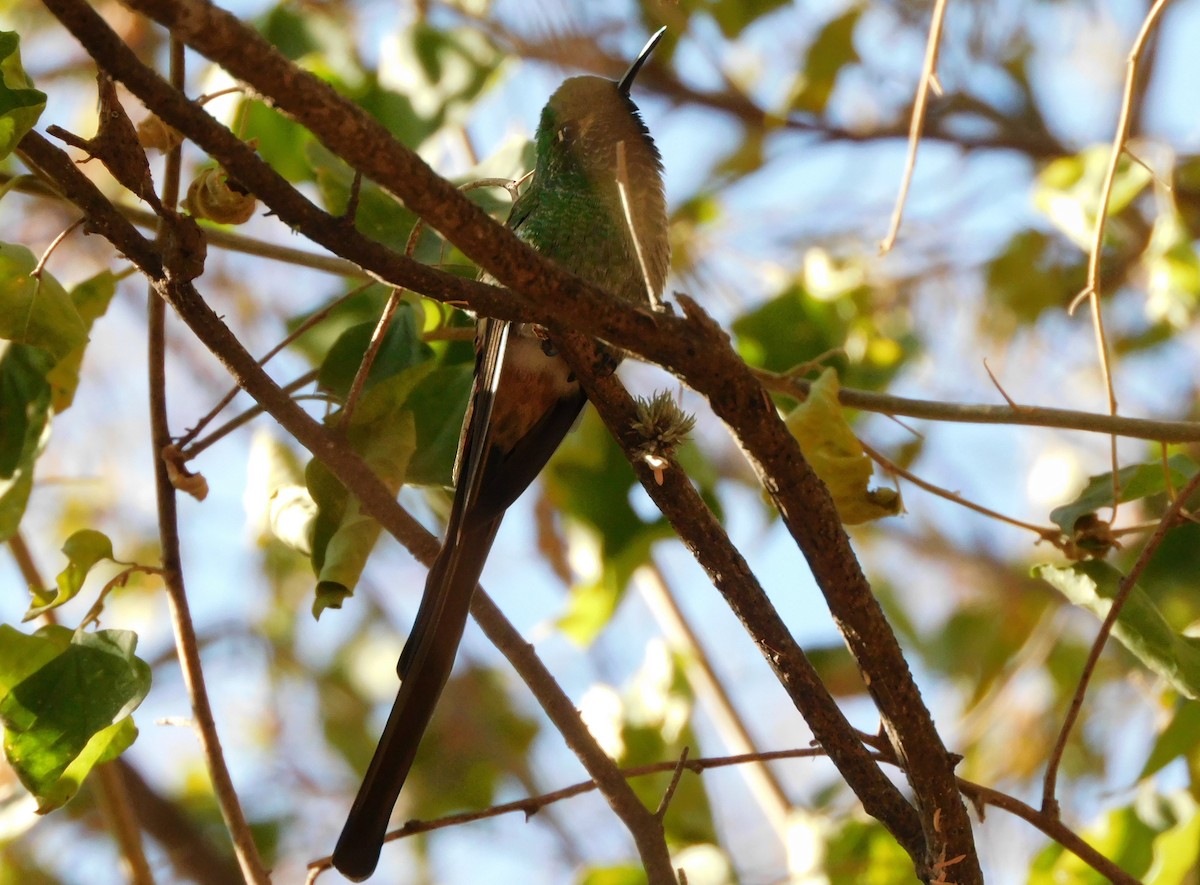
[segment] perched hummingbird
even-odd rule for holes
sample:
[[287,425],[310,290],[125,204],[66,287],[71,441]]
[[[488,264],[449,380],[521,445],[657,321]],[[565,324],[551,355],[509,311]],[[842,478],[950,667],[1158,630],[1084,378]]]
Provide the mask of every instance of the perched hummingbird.
[[[335,849],[332,863],[343,875],[358,882],[375,870],[390,816],[455,659],[473,592],[504,513],[539,473],[576,420],[586,397],[567,365],[530,325],[480,318],[476,332],[476,367],[472,392],[456,461],[456,490],[442,548],[429,573],[420,608],[398,664],[401,687],[375,753]],[[629,94],[633,81],[663,33],[656,32],[619,82],[586,75],[565,80],[543,110],[536,136],[536,165],[530,184],[513,205],[508,224],[523,239],[558,264],[619,297],[636,303],[656,303],[665,282],[670,257],[660,155]]]

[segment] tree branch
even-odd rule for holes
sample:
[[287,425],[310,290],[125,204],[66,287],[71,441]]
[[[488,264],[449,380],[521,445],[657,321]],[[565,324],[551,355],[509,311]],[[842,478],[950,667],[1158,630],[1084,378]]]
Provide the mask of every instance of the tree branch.
[[643,440],[632,428],[636,414],[632,399],[614,375],[603,376],[591,370],[598,362],[593,343],[584,336],[574,333],[556,338],[557,345],[585,387],[588,396],[629,459],[645,490],[668,520],[757,645],[769,665],[821,745],[871,815],[880,820],[919,865],[926,847],[919,820],[906,800],[879,769],[782,620],[747,563],[681,469],[675,464],[663,472],[662,484],[636,453]]
[[[684,319],[628,308],[541,257],[467,200],[367,114],[312,75],[297,68],[233,16],[201,0],[129,0],[131,6],[154,17],[189,45],[226,67],[312,131],[319,140],[365,175],[402,198],[404,203],[501,282],[546,315],[545,326],[558,333],[572,327],[627,347],[673,370],[709,399],[716,413],[729,424],[804,553],[857,660],[916,793],[928,850],[918,873],[929,879],[940,857],[966,855],[969,861],[955,871],[965,885],[979,881],[969,821],[954,783],[953,764],[922,701],[898,645],[852,553],[827,490],[804,461],[795,439],[787,432],[763,390],[729,346],[728,339],[690,302]],[[44,0],[90,51],[97,43],[89,27],[80,27],[82,0]],[[190,136],[190,114],[179,114],[179,121],[153,103],[160,116]],[[256,185],[225,164],[241,183],[266,200]],[[224,147],[245,154],[246,147],[229,136]],[[145,100],[132,82],[125,83]]]
[[[308,415],[268,376],[186,279],[164,272],[150,244],[112,206],[62,152],[34,132],[23,137],[20,148],[61,187],[64,193],[88,214],[90,223],[128,256],[149,257],[143,269],[153,280],[157,291],[230,372],[238,383],[326,467],[359,501],[363,509],[426,565],[433,562],[439,543],[405,511],[362,459]],[[570,699],[563,695],[527,644],[513,629],[482,590],[477,590],[470,611],[522,676],[570,746],[578,751],[586,771],[602,785],[606,800],[633,835],[651,882],[660,885],[676,882],[660,824],[616,772],[616,766],[588,733]],[[164,551],[164,568],[177,569],[179,564],[168,562]],[[181,649],[194,648],[194,642],[180,644]]]
[[[148,301],[148,363],[151,437],[163,578],[170,606],[172,624],[182,675],[192,707],[196,733],[203,751],[217,802],[232,839],[235,853],[244,880],[255,885],[269,885],[269,876],[259,854],[225,761],[204,677],[184,582],[178,525],[176,495],[162,454],[172,442],[167,419],[165,306],[152,285]],[[167,206],[178,201],[179,160],[177,147],[173,159],[169,159],[165,187]],[[172,79],[182,80],[183,44],[171,40]],[[159,244],[165,244],[175,234],[164,211],[158,231]]]
[[1129,571],[1121,580],[1099,631],[1093,642],[1054,747],[1049,758],[1043,782],[1042,812],[1055,817],[1059,811],[1056,793],[1057,772],[1070,734],[1081,710],[1086,691],[1101,653],[1124,605],[1142,573],[1160,546],[1169,530],[1177,525],[1186,502],[1200,486],[1200,474],[1196,474],[1184,487],[1170,504],[1154,531],[1146,541]]

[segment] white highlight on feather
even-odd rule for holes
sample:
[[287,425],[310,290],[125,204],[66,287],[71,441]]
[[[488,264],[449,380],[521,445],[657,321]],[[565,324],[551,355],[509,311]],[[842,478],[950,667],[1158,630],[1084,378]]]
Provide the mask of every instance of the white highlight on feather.
[[616,144],[617,160],[617,184],[623,210],[645,287],[649,304],[654,311],[662,311],[662,303],[651,281],[643,250],[634,222],[624,140]]

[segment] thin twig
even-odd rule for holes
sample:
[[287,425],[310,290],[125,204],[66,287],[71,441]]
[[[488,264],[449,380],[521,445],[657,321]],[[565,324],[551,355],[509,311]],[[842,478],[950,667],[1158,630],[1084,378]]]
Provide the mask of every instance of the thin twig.
[[929,30],[925,56],[910,122],[908,141],[908,151],[900,188],[893,211],[888,232],[880,246],[880,253],[884,254],[891,250],[898,234],[907,197],[914,171],[917,154],[925,119],[929,94],[936,81],[936,70],[942,30],[948,0],[936,0]]
[[[1154,24],[1169,0],[1155,0],[1144,20],[1127,58],[1125,81],[1117,126],[1101,192],[1088,262],[1086,296],[1089,303],[1100,366],[1105,383],[1110,415],[1117,415],[1118,407],[1100,301],[1101,295],[1101,255],[1108,211],[1119,163],[1128,140],[1140,57]],[[1110,443],[1113,489],[1113,518],[1115,519],[1120,498],[1118,467],[1117,439],[1114,434]]]
[[389,325],[400,303],[402,289],[393,288],[373,331],[372,336],[354,377],[339,419],[339,425],[342,430],[348,432],[354,412],[371,370],[385,337]]
[[70,234],[81,226],[85,221],[86,217],[80,217],[74,221],[58,235],[54,239],[45,250],[33,269],[30,274],[30,276],[40,281],[45,266],[50,256],[54,251]]
[[[191,617],[183,577],[178,528],[176,494],[160,454],[171,442],[167,414],[165,366],[166,356],[165,323],[165,302],[151,286],[148,309],[148,359],[152,447],[164,584],[167,591],[173,631],[184,682],[192,706],[196,733],[204,753],[218,804],[231,835],[237,859],[246,882],[255,885],[270,885],[269,876],[260,857],[224,759],[204,679],[195,630]],[[163,191],[163,205],[172,206],[178,202],[180,153],[178,146],[169,153]],[[171,82],[179,89],[183,83],[184,48],[182,42],[172,38],[170,56]],[[172,235],[165,223],[160,228],[160,237]]]
[[682,750],[673,772],[672,777],[665,790],[658,807],[655,812],[655,816],[659,821],[663,821],[682,776],[685,770],[689,752],[689,748],[685,746]]
[[[600,786],[593,780],[586,780],[552,791],[475,811],[458,813],[427,821],[410,820],[397,829],[389,832],[385,838],[388,842],[514,813],[522,813],[528,820],[547,806],[597,790]],[[620,769],[621,775],[626,778],[635,778],[684,769],[698,774],[711,769],[781,760],[821,758],[828,756],[822,748],[804,748],[688,760],[682,765],[676,760]],[[309,882],[315,881],[314,870],[317,875],[331,867],[331,857],[325,856],[309,862]]]
[[232,94],[240,93],[244,94],[246,91],[245,87],[241,85],[234,85],[217,90],[211,93],[202,94],[196,98],[196,103],[202,106],[217,98]]
[[[373,285],[372,281],[360,285],[340,296],[307,318],[259,359],[259,365],[264,365],[285,348],[307,331],[327,318],[335,309]],[[204,428],[234,399],[241,389],[237,385],[233,385],[211,410],[207,413],[176,442],[177,446],[182,449],[195,439]]]
[[[1165,421],[1117,416],[1072,410],[1023,405],[1019,406],[947,402],[901,397],[890,394],[841,387],[838,398],[841,405],[894,417],[898,415],[944,422],[1043,427],[1109,434],[1160,442],[1200,442],[1200,421]],[[802,400],[808,396],[810,382],[783,374],[758,369],[753,372],[767,389]]]
[[[235,416],[213,431],[209,435],[198,440],[182,452],[182,460],[187,461],[192,459],[227,435],[265,412],[263,406],[257,403]],[[281,387],[285,393],[293,393],[316,380],[320,370],[313,369]]]
[[990,518],[1030,531],[1038,535],[1040,539],[1056,543],[1062,533],[1057,527],[1043,527],[1007,516],[971,501],[955,493],[927,481],[898,465],[860,439],[860,444],[867,456],[889,472],[904,479],[933,494],[972,510]]
[[455,327],[441,326],[422,333],[421,339],[426,342],[435,341],[472,341],[475,336],[474,328],[467,326]]
[[488,595],[478,587],[471,601],[471,613],[489,640],[506,658],[533,692],[538,702],[566,743],[579,759],[588,773],[600,783],[602,793],[609,806],[632,836],[649,885],[665,885],[676,882],[661,821],[650,812],[628,785],[615,763],[598,744],[584,723],[579,710],[529,644],[512,625]]
[[[98,591],[96,600],[79,622],[80,630],[92,624],[99,626],[104,607],[104,603],[108,595],[114,590],[125,585],[132,576],[139,573],[149,575],[162,576],[162,568],[134,563],[125,564],[123,569],[107,581]],[[49,609],[39,614],[49,614]]]
[[1038,810],[1016,798],[987,787],[959,778],[958,782],[963,793],[978,806],[992,806],[1005,811],[1028,822],[1116,885],[1141,885],[1141,881],[1127,873],[1081,838],[1055,815]]
[[359,205],[362,179],[361,171],[355,170],[348,197],[346,206],[342,218],[347,224],[352,225],[355,223]]
[[1070,733],[1079,715],[1087,689],[1101,653],[1123,607],[1141,574],[1150,561],[1170,529],[1176,525],[1185,502],[1200,486],[1200,474],[1196,474],[1186,485],[1168,507],[1154,532],[1146,541],[1133,565],[1121,581],[1111,602],[1109,610],[1093,643],[1056,742],[1049,758],[1043,783],[1042,812],[1056,817],[1058,808],[1055,792],[1058,772]]
[[[251,237],[202,221],[208,245],[243,254],[248,254],[353,279],[362,279],[369,276],[358,264],[332,256],[280,245]],[[64,203],[66,198],[53,190],[42,179],[29,175],[16,175],[0,172],[0,196],[12,190],[27,196]],[[156,229],[159,217],[151,211],[125,204],[116,204],[116,210],[139,227]]]
[[982,361],[986,372],[993,385],[1008,404],[1014,411],[1021,411],[1022,407],[1017,404],[1009,395],[1000,383],[993,372],[985,357]]
[[1129,157],[1131,161],[1142,168],[1149,173],[1155,183],[1167,193],[1173,193],[1173,186],[1171,182],[1161,177],[1158,172],[1136,153],[1126,144],[1124,148],[1125,155]]
[[193,711],[195,731],[204,753],[218,804],[232,836],[236,855],[245,880],[256,885],[269,885],[269,878],[259,856],[224,759],[204,679],[194,626],[192,622],[182,575],[174,490],[167,475],[165,465],[157,453],[170,444],[162,386],[162,359],[165,355],[161,320],[156,321],[154,313],[162,314],[164,305],[155,292],[150,297],[152,378],[151,390],[155,472],[163,559],[164,581],[168,596],[173,632],[185,685]]
[[[1118,885],[1140,885],[1139,880],[1131,876],[1087,843],[1062,822],[1005,793],[958,777],[957,782],[962,792],[979,808],[990,806],[1007,812],[1025,821]],[[588,779],[556,790],[471,812],[456,813],[431,820],[409,820],[401,827],[388,833],[387,842],[520,812],[528,819],[550,805],[597,790],[596,782]],[[720,768],[785,760],[822,758],[828,755],[819,747],[689,759],[682,765],[677,761],[666,761],[620,770],[625,778],[635,778],[685,769],[696,774]],[[331,857],[322,857],[309,862],[306,882],[313,883],[322,873],[331,868]],[[879,755],[879,760],[895,764],[894,760]]]

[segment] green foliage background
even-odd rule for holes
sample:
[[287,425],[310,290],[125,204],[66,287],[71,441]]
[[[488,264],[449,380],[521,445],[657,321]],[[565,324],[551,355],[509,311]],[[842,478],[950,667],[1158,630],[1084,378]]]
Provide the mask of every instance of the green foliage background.
[[[842,388],[928,400],[1002,403],[987,371],[1015,403],[1103,413],[1106,401],[1086,312],[1066,313],[1083,284],[1126,55],[1146,6],[1122,0],[951,4],[934,98],[897,248],[877,254],[899,181],[930,4],[841,0],[803,5],[732,0],[522,9],[483,0],[384,5],[335,1],[239,8],[284,54],[338,87],[455,182],[523,173],[538,109],[560,78],[586,70],[614,76],[652,28],[671,28],[635,96],[664,153],[672,214],[673,288],[699,298],[725,325],[748,364],[777,375],[832,366]],[[77,216],[61,203],[29,192],[16,155],[6,158],[0,229],[0,536],[18,555],[0,564],[0,720],[16,770],[1,793],[0,882],[125,882],[91,766],[121,752],[158,800],[181,816],[172,836],[148,826],[151,859],[161,881],[207,880],[178,859],[179,844],[208,850],[218,882],[230,854],[198,751],[187,730],[156,723],[190,716],[153,567],[159,562],[144,401],[144,283],[98,238],[71,233],[34,277],[38,257]],[[1108,436],[1019,426],[970,426],[844,410],[849,428],[898,467],[991,512],[982,514],[877,469],[872,485],[899,485],[906,513],[855,529],[853,540],[964,777],[1036,804],[1048,755],[1106,604],[1157,518],[1197,469],[1195,446],[1121,438],[1117,529]],[[280,429],[262,419],[217,441],[189,465],[209,480],[210,500],[184,503],[185,565],[218,718],[237,785],[278,882],[300,880],[305,862],[328,852],[377,733],[424,575]],[[596,416],[589,413],[504,529],[485,582],[558,675],[601,741],[623,765],[807,746],[811,737],[754,648],[649,502]],[[1058,794],[1066,823],[1134,877],[1163,885],[1200,882],[1200,724],[1196,697],[1197,527],[1175,527],[1141,577],[1100,664],[1064,759]],[[1163,17],[1134,96],[1134,139],[1116,174],[1101,257],[1104,311],[1122,414],[1195,422],[1200,255],[1200,147],[1190,89],[1200,73],[1177,33],[1196,33],[1200,10],[1183,2]],[[664,824],[692,882],[914,882],[911,863],[822,760],[686,774]],[[262,213],[236,232],[248,253],[211,246],[201,291],[258,355],[326,306],[332,310],[269,365],[283,382],[312,373],[320,385],[297,388],[315,415],[334,421],[387,293],[380,287],[266,257],[256,243],[309,247]],[[559,788],[581,778],[579,768],[505,663],[472,631],[397,818],[431,817]],[[406,292],[347,435],[431,527],[441,517],[472,363],[468,318]],[[465,825],[387,848],[381,881],[640,882],[629,841],[594,795],[518,817]],[[682,394],[699,427],[679,458],[734,537],[857,728],[878,728],[862,683],[805,570],[733,443],[696,397]],[[0,153],[8,154],[29,127],[56,123],[86,136],[95,130],[94,69],[40,5],[8,3],[0,37]],[[354,183],[350,167],[265,103],[237,91],[206,103],[283,175],[335,214],[346,210]],[[1101,881],[1095,872],[1033,828],[992,808],[975,832],[989,882]],[[191,428],[230,385],[222,369],[179,327],[170,327],[172,430]],[[375,184],[363,182],[354,219],[361,232],[404,250],[416,217]],[[663,633],[642,593],[655,580],[673,589],[698,642]],[[114,4],[103,7],[141,57],[165,64],[165,34]],[[474,276],[462,255],[425,230],[412,245],[418,259]],[[188,94],[215,93],[231,85],[225,76],[191,57]],[[660,371],[626,364],[624,378],[639,393],[674,385]],[[723,687],[748,734],[732,738],[713,685]],[[136,202],[93,163],[83,167],[122,205]],[[502,218],[504,190],[479,189],[470,196]],[[667,777],[638,780],[639,794],[654,806]],[[62,626],[21,625],[50,611]],[[187,145],[189,172],[209,161]],[[102,596],[101,630],[88,616]],[[81,696],[98,702],[75,718]]]

